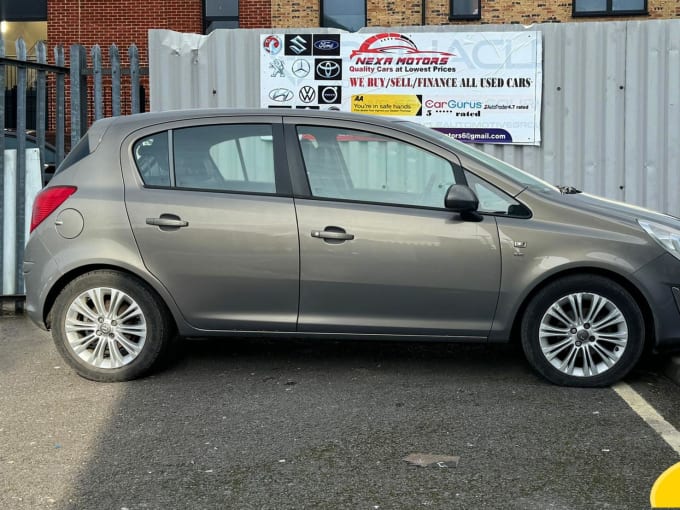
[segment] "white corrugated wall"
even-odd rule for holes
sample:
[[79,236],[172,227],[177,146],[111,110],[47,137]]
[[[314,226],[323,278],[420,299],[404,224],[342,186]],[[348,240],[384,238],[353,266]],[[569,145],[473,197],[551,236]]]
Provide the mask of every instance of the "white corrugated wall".
[[[543,34],[542,146],[482,145],[483,150],[556,184],[571,185],[589,192],[663,211],[680,216],[680,20],[542,24],[525,27],[518,25],[435,26],[388,28],[399,32],[511,31],[540,30]],[[150,84],[151,107],[153,111],[197,107],[259,107],[259,35],[272,29],[254,30],[220,30],[206,36],[155,29],[149,32]],[[338,33],[338,30],[313,28],[304,32]],[[273,29],[277,33],[296,33],[302,29]],[[384,28],[372,27],[361,32],[384,32]]]

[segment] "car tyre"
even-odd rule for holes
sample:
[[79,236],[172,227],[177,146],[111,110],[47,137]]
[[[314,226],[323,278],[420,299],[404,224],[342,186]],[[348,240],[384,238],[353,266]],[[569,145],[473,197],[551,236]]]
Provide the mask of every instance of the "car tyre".
[[611,385],[625,376],[637,363],[643,351],[645,340],[644,320],[639,306],[629,292],[622,286],[608,278],[596,275],[573,275],[551,282],[539,291],[528,304],[521,323],[521,341],[526,358],[534,369],[552,383],[565,386],[598,387]]
[[86,273],[76,278],[63,289],[55,301],[52,316],[52,336],[58,350],[67,363],[81,376],[94,381],[107,382],[125,381],[141,377],[150,371],[172,344],[174,333],[168,312],[157,296],[145,283],[130,275],[110,270],[98,270]]

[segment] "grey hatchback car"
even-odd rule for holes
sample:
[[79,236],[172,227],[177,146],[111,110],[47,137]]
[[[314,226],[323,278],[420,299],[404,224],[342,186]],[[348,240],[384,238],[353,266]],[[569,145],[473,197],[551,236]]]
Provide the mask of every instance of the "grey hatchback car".
[[413,123],[334,112],[279,110],[200,110],[134,115],[97,121],[62,163],[48,186],[37,196],[23,268],[27,290],[27,310],[34,322],[51,331],[59,352],[80,376],[99,381],[125,381],[147,374],[176,337],[245,336],[498,342],[518,339],[532,368],[556,385],[601,386],[615,382],[631,370],[645,348],[670,349],[680,346],[680,219],[553,186],[473,148]]

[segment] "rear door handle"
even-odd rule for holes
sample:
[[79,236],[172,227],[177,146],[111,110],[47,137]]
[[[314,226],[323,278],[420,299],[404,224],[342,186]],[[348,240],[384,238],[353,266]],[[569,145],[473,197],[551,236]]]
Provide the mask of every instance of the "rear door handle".
[[341,229],[335,230],[323,230],[325,231],[313,230],[310,235],[315,238],[339,241],[353,240],[355,235],[344,232],[344,230],[340,231]]
[[159,218],[146,218],[146,224],[155,226],[176,228],[185,227],[189,225],[188,221],[182,220],[179,217],[167,215],[163,215]]

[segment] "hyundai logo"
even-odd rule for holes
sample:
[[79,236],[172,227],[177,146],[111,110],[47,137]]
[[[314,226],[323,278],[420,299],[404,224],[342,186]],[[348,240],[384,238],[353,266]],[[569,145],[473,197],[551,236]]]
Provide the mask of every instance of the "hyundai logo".
[[292,74],[298,78],[304,78],[310,74],[311,66],[309,62],[303,59],[298,59],[293,62],[291,70]]
[[307,49],[306,43],[305,39],[300,36],[296,36],[290,40],[289,49],[298,55],[306,51]]
[[319,40],[314,43],[314,47],[318,50],[325,51],[331,51],[336,49],[339,47],[339,43],[334,40]]
[[270,91],[269,96],[272,100],[279,102],[285,102],[289,101],[293,98],[294,94],[291,90],[283,88],[278,88]]
[[327,60],[318,63],[316,67],[316,73],[326,79],[331,79],[336,77],[340,75],[341,69],[340,65],[336,62]]
[[300,100],[304,103],[311,103],[315,100],[316,96],[316,92],[313,87],[309,86],[305,86],[300,89],[299,94]]

